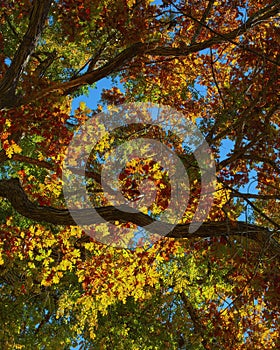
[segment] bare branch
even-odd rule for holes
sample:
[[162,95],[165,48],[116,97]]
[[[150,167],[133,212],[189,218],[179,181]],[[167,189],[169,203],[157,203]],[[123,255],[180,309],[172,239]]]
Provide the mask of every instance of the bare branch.
[[258,199],[262,200],[279,199],[280,201],[280,194],[278,195],[272,195],[266,194],[268,195],[262,194],[244,193],[239,192],[237,193],[232,194],[232,197],[247,198]]
[[223,104],[224,109],[228,108],[227,107],[220,88],[218,82],[216,78],[216,75],[214,65],[213,55],[212,48],[210,48],[211,65],[212,76],[214,81],[214,83],[216,87],[221,100]]
[[231,191],[235,194],[238,194],[238,196],[243,198],[252,208],[255,212],[256,212],[267,221],[271,224],[278,230],[280,230],[280,225],[270,218],[263,212],[250,200],[248,196],[244,195],[234,188],[226,184],[220,179],[218,177],[218,180],[223,186]]
[[270,62],[280,67],[280,63],[266,56],[266,55],[247,46],[239,43],[233,40],[245,33],[251,28],[252,28],[261,22],[273,17],[280,13],[280,4],[279,0],[275,0],[264,8],[258,11],[250,17],[249,16],[248,20],[239,27],[232,31],[224,34],[216,31],[206,24],[194,17],[189,13],[184,12],[177,6],[173,3],[174,7],[179,11],[192,20],[206,28],[215,35],[212,38],[203,42],[188,46],[185,48],[173,48],[159,47],[152,51],[152,54],[156,54],[160,56],[185,56],[189,54],[189,50],[195,52],[209,48],[214,45],[220,44],[224,42],[229,42],[238,47],[242,49],[252,53],[257,56],[261,57],[265,60]]

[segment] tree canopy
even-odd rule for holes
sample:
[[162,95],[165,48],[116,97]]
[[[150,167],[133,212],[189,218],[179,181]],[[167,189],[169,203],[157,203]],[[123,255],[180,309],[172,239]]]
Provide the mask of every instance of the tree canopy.
[[[280,0],[211,0],[207,1],[147,0],[32,0],[2,0],[0,8],[0,251],[0,343],[2,349],[70,349],[74,346],[84,349],[279,349],[280,241],[279,199],[280,147],[279,128]],[[144,157],[147,145],[135,153],[131,146],[137,139],[148,140],[173,152],[182,164],[187,182],[181,185],[178,209],[184,209],[176,224],[168,223],[151,233],[147,227],[160,221],[168,210],[174,190],[173,178],[167,168],[168,155],[152,159]],[[68,178],[85,175],[86,191],[96,214],[77,205],[73,188],[73,210],[69,208],[63,187]],[[194,124],[208,145],[203,162],[199,162],[191,147],[175,131]],[[65,172],[65,162],[72,140],[88,122],[91,126],[91,133],[98,141],[90,150],[79,146],[72,154],[71,173]],[[102,170],[114,149],[132,155],[112,182],[109,172],[105,182]],[[149,104],[167,107],[173,112],[162,114],[161,126],[145,119]],[[201,163],[208,170],[208,149],[215,164],[215,184],[205,184]],[[89,92],[97,102],[96,108],[90,108],[83,101],[77,109],[71,108],[73,99]],[[143,109],[143,122],[128,123],[125,112],[129,109],[131,122],[135,106]],[[94,86],[104,78],[111,78],[111,86],[94,96]],[[110,196],[114,191],[115,181],[119,184],[123,202],[115,206]],[[90,235],[75,219],[74,212],[81,216],[90,229]],[[149,240],[134,242],[138,232],[148,233]],[[191,230],[193,221],[202,219],[203,223]],[[135,204],[140,211],[126,210]],[[79,157],[84,152],[88,152],[88,158]]]

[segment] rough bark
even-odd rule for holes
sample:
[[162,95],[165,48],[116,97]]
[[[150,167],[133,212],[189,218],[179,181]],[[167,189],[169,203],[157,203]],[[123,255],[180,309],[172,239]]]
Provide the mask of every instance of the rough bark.
[[[164,227],[167,232],[170,227],[168,237],[179,238],[204,238],[222,236],[239,236],[254,240],[265,250],[269,250],[271,254],[280,256],[280,244],[272,237],[274,233],[266,228],[244,222],[205,222],[194,233],[189,233],[190,224],[179,224],[174,227],[170,224],[166,223]],[[59,225],[77,225],[68,209],[61,209],[45,206],[40,206],[29,200],[20,183],[19,179],[0,180],[0,196],[7,199],[16,211],[22,215],[37,222],[44,222]],[[124,211],[127,207],[125,205],[118,207],[110,206],[94,208],[97,213],[93,213],[92,208],[77,210],[75,212],[85,225],[98,224],[105,221],[125,223],[130,222],[136,224],[137,226],[144,227],[154,222],[154,219],[142,213],[133,213]],[[160,230],[152,233],[161,234]]]
[[10,66],[4,76],[0,82],[0,108],[12,106],[16,104],[17,97],[15,96],[15,92],[21,75],[31,55],[35,48],[39,38],[43,30],[44,26],[50,7],[52,0],[34,0],[30,15],[29,24],[28,28],[15,54]]
[[[103,66],[97,69],[86,73],[76,78],[66,82],[55,84],[50,87],[45,89],[38,94],[21,98],[14,94],[19,78],[31,54],[36,46],[37,41],[43,29],[43,27],[51,2],[50,0],[36,1],[35,0],[30,18],[30,25],[24,37],[6,74],[0,83],[0,108],[4,108],[19,105],[26,104],[54,93],[61,94],[68,94],[74,91],[83,85],[92,84],[107,76],[124,68],[125,64],[129,61],[138,56],[143,55],[173,57],[187,56],[191,54],[220,44],[224,42],[230,42],[247,50],[252,51],[251,49],[234,41],[236,39],[262,21],[266,20],[275,16],[280,12],[280,4],[279,0],[274,1],[248,18],[246,22],[239,27],[226,33],[220,33],[210,28],[204,23],[188,14],[183,14],[198,24],[205,27],[213,33],[213,37],[203,42],[194,42],[184,48],[180,47],[173,47],[157,46],[155,42],[149,43],[144,43],[138,42],[125,49]],[[279,66],[279,62],[275,61],[260,52],[254,51],[253,53]]]

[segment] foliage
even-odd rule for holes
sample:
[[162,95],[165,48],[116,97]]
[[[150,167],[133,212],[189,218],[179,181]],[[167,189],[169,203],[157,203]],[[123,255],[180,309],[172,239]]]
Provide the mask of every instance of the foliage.
[[[280,4],[277,0],[221,1],[78,0],[4,1],[0,5],[0,168],[0,295],[0,343],[2,349],[68,349],[77,345],[82,349],[278,349],[280,280],[279,261],[279,148],[279,56]],[[101,185],[100,174],[109,152],[123,143],[142,137],[157,140],[176,152],[184,165],[190,181],[190,196],[180,223],[165,237],[148,245],[133,246],[129,234],[126,243],[132,249],[123,249],[100,243],[99,238],[108,234],[108,225],[95,221],[90,236],[73,223],[62,194],[62,168],[67,148],[74,134],[89,119],[97,133],[101,125],[95,125],[96,115],[103,110],[112,115],[124,102],[148,102],[171,106],[182,114],[182,120],[174,120],[178,123],[195,122],[210,146],[216,165],[217,182],[213,205],[205,223],[196,233],[190,234],[188,230],[201,196],[201,180],[195,159],[173,130],[137,124],[115,130],[110,135],[105,128],[86,165],[87,185],[92,203],[110,221],[133,232],[141,231],[148,221],[159,217],[169,205],[170,180],[164,166],[150,160],[138,158],[128,162],[118,178],[124,197],[129,201],[139,200],[142,191],[152,192],[147,183],[153,183],[156,195],[151,205],[140,201],[142,213],[138,218],[114,211],[106,195],[112,184]],[[103,90],[97,109],[92,111],[84,102],[73,112],[71,102],[104,77],[119,78],[122,85]],[[73,169],[78,173],[83,166],[81,159],[76,159]],[[115,231],[116,244],[123,239]]]

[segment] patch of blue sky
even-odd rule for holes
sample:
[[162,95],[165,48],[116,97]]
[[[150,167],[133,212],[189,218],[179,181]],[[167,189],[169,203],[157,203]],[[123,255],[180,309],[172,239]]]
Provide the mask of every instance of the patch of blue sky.
[[111,86],[117,86],[121,91],[122,89],[122,85],[117,78],[115,81],[113,85],[112,78],[108,77],[106,77],[97,82],[94,88],[90,87],[87,95],[82,95],[73,99],[72,106],[72,113],[78,108],[81,102],[85,102],[87,106],[88,107],[93,110],[97,108],[98,104],[100,103],[101,95],[103,89],[109,89],[113,87]]
[[7,66],[11,66],[10,65],[12,61],[10,58],[5,58],[4,61]]

